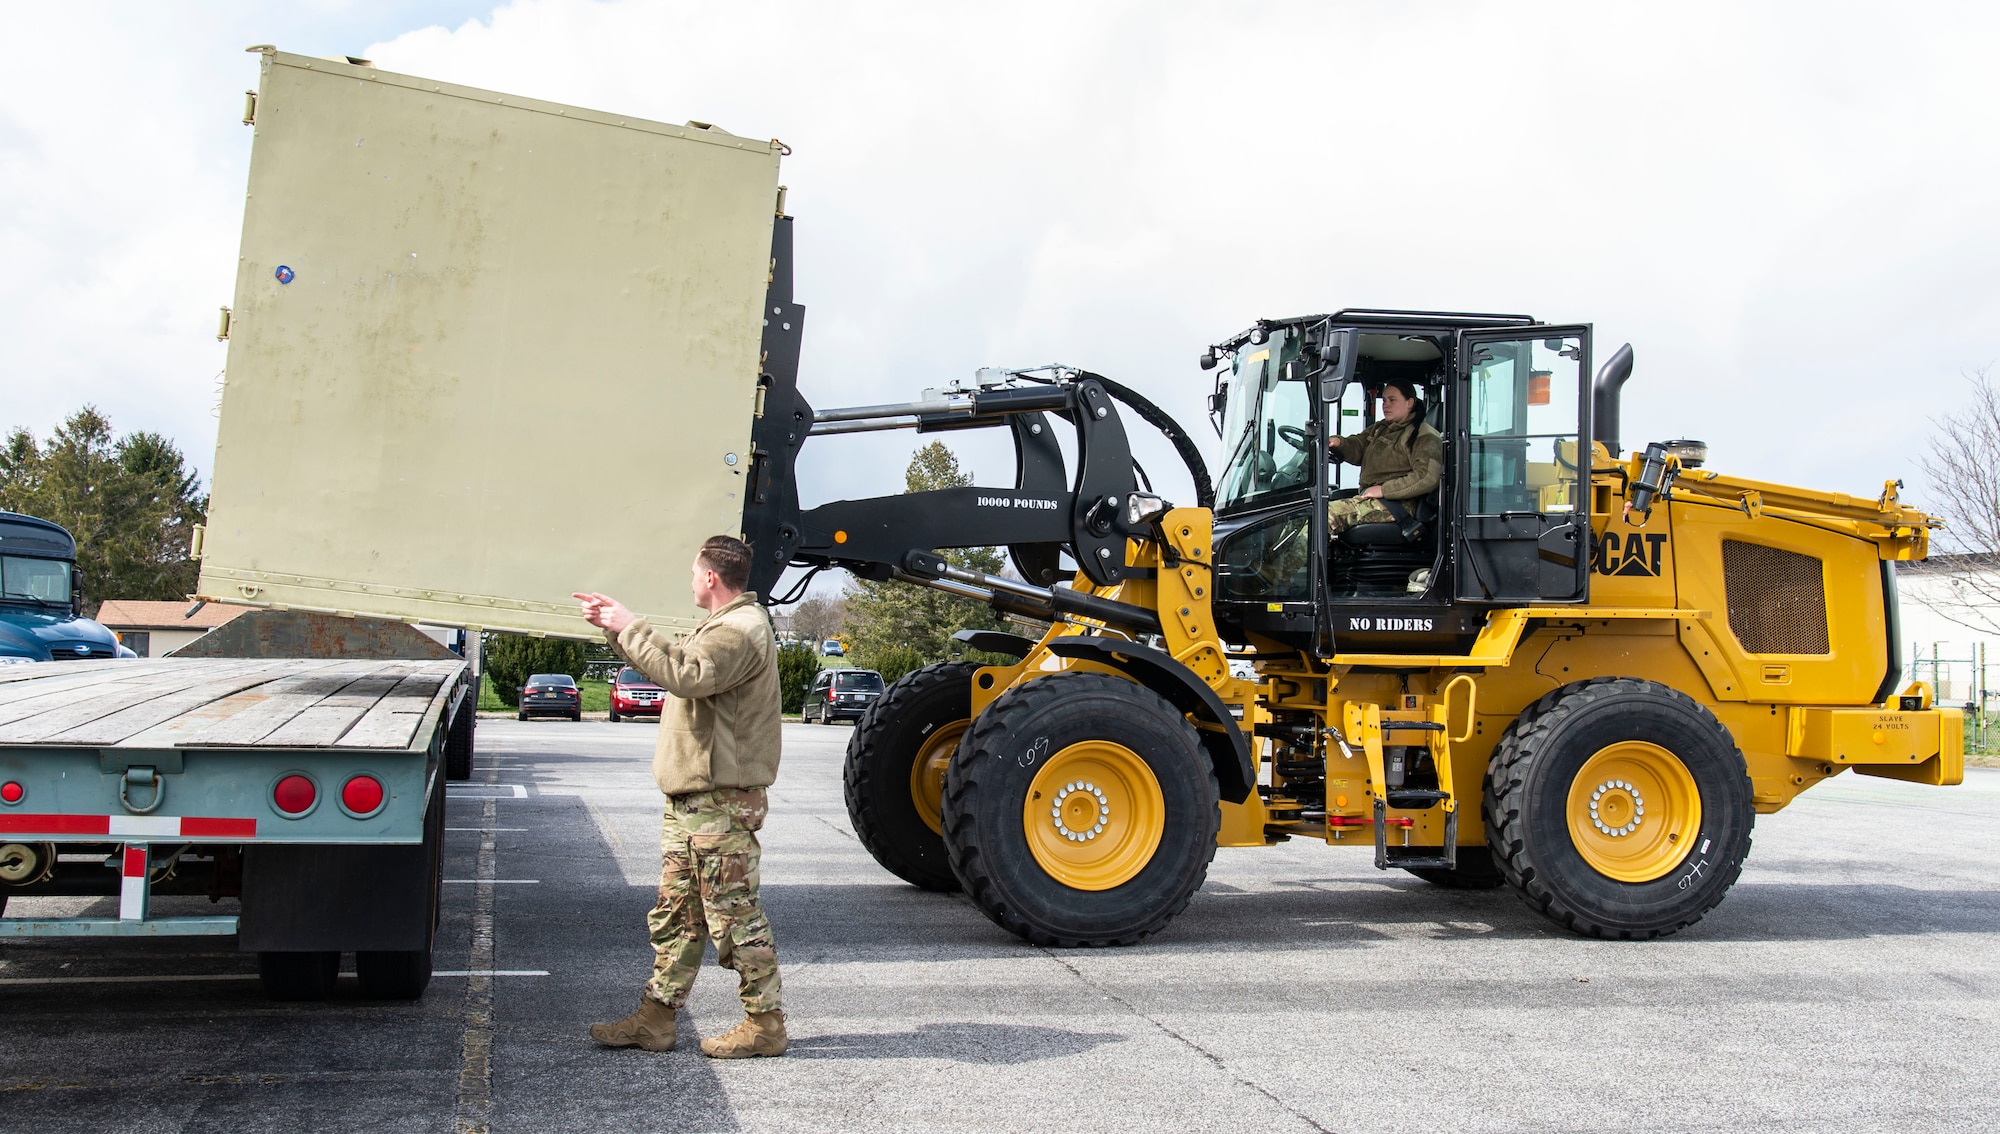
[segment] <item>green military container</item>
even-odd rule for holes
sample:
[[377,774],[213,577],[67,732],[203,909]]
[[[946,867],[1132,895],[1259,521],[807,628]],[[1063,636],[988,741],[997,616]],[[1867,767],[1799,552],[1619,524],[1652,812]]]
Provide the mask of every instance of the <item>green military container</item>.
[[358,61],[309,58],[261,48],[261,83],[245,116],[255,128],[235,298],[225,322],[229,344],[209,516],[201,537],[199,596],[217,601],[554,635],[588,634],[569,592],[582,588],[615,594],[670,629],[697,623],[683,571],[706,536],[741,531],[784,147],[701,124],[672,125],[392,74]]

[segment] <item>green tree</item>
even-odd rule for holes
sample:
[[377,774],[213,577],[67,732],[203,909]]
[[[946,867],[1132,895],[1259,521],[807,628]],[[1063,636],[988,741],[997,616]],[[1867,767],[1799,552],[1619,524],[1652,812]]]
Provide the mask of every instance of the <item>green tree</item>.
[[802,709],[806,690],[821,669],[816,646],[801,642],[784,645],[776,652],[781,695],[782,712],[797,715]]
[[[985,604],[932,589],[889,581],[864,581],[847,598],[847,628],[853,639],[856,664],[881,671],[886,682],[921,665],[948,659],[951,655],[951,635],[961,629],[993,629],[1001,623]],[[951,449],[938,440],[917,449],[906,471],[906,493],[971,486],[973,475],[961,469]],[[942,549],[943,556],[956,567],[996,574],[1002,570],[1002,558],[995,547]]]
[[482,661],[484,677],[501,701],[510,706],[518,706],[521,688],[531,675],[563,673],[580,680],[583,676],[588,644],[581,641],[487,632],[482,641]]
[[148,431],[115,436],[109,419],[87,404],[58,427],[46,443],[39,443],[29,430],[17,427],[0,447],[0,508],[61,523],[75,538],[89,613],[107,598],[175,600],[193,593],[198,565],[188,556],[193,526],[200,522],[208,504],[197,478],[172,440]]

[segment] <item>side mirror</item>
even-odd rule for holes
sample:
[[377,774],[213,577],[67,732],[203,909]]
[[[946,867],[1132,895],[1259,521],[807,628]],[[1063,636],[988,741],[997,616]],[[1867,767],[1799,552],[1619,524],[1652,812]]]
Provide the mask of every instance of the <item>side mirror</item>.
[[1323,401],[1330,403],[1337,402],[1353,379],[1358,365],[1358,330],[1350,328],[1330,333],[1323,349],[1324,365],[1321,371],[1321,396]]
[[1218,365],[1218,357],[1212,347],[1202,353],[1199,359],[1200,368],[1204,371],[1212,370]]
[[80,569],[73,565],[71,571],[71,586],[72,592],[70,606],[72,617],[81,618],[84,598],[82,588],[82,575]]

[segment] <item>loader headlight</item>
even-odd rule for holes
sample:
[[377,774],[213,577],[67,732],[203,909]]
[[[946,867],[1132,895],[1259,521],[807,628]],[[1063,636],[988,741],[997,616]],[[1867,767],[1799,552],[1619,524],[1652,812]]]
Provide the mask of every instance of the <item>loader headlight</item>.
[[1157,496],[1133,492],[1127,499],[1125,513],[1127,527],[1138,527],[1149,523],[1166,512],[1171,506],[1167,501]]

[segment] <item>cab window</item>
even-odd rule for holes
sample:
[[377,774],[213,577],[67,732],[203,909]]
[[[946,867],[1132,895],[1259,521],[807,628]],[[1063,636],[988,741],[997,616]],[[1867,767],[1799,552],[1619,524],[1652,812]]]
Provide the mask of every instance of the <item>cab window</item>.
[[1468,514],[1565,513],[1574,511],[1578,501],[1579,406],[1582,346],[1574,337],[1477,343],[1469,368],[1468,409]]
[[1223,427],[1226,456],[1216,506],[1223,510],[1275,493],[1309,487],[1315,471],[1313,457],[1323,447],[1310,437],[1313,409],[1312,384],[1303,373],[1288,376],[1285,364],[1298,356],[1298,335],[1290,332],[1276,332],[1265,345],[1240,347],[1230,384]]

